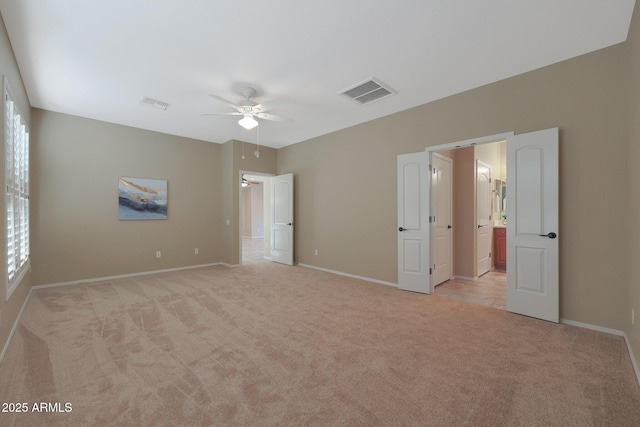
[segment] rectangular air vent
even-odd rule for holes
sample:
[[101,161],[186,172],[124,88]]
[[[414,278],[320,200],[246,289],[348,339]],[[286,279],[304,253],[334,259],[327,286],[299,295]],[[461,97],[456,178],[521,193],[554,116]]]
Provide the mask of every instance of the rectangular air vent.
[[339,92],[338,93],[346,96],[358,102],[363,105],[388,96],[396,92],[392,90],[392,89],[373,78],[355,85]]
[[139,104],[158,109],[162,110],[166,110],[169,108],[170,104],[165,102],[150,98],[146,97],[144,97],[140,100]]

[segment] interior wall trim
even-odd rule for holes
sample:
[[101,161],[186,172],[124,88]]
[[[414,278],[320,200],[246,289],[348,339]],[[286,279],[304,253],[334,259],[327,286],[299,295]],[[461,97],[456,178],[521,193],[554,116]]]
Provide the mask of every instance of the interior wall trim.
[[434,146],[426,146],[425,151],[433,152],[437,151],[461,148],[487,143],[493,142],[506,141],[508,137],[514,136],[516,132],[511,131],[498,134],[469,139],[455,142],[447,143],[442,144]]
[[351,274],[329,269],[327,269],[311,265],[300,263],[296,265],[303,267],[322,271],[339,275],[371,282],[384,285],[391,286],[397,288],[398,284],[371,278]]
[[212,264],[210,265],[222,265],[229,268],[233,268],[240,267],[240,264],[231,264],[224,262],[218,262],[220,263]]
[[476,281],[479,279],[476,277],[471,277],[458,275],[454,275],[454,279],[459,279],[469,281]]
[[219,262],[217,263],[213,263],[189,266],[158,270],[135,273],[120,275],[102,277],[78,280],[76,281],[60,282],[56,283],[32,286],[32,289],[40,289],[63,286],[98,282],[117,279],[134,277],[169,272],[192,269],[220,265],[230,266],[225,263]]
[[570,320],[561,318],[559,323],[592,330],[611,334],[623,337],[628,350],[632,365],[633,366],[638,384],[640,387],[640,369],[637,362],[635,357],[629,340],[627,334],[623,331],[612,329],[580,322]]
[[8,348],[11,342],[23,314],[25,308],[27,304],[30,299],[32,291],[33,291],[33,286],[29,291],[29,292],[21,308],[9,334],[6,341],[1,353],[0,354],[0,364],[2,363],[3,359]]
[[560,318],[560,323],[572,326],[575,326],[596,331],[607,333],[619,336],[623,336],[626,334],[622,331],[618,330],[585,323],[581,322],[574,321],[562,318]]

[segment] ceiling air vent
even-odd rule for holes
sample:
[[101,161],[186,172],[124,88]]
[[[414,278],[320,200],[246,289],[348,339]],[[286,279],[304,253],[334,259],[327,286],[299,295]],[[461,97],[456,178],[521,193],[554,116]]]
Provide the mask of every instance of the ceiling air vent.
[[395,93],[392,89],[373,78],[372,78],[364,82],[359,83],[338,93],[346,96],[354,100],[363,105],[367,104]]
[[139,104],[158,109],[162,110],[166,110],[169,108],[170,104],[165,102],[150,98],[146,97],[144,97],[140,100]]

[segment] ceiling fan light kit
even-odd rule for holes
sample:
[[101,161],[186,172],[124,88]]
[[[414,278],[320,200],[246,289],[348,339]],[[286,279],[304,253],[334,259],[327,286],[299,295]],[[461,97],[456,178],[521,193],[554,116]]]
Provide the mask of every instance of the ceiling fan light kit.
[[250,130],[254,128],[259,124],[257,120],[255,120],[251,114],[245,114],[243,118],[238,121],[238,124],[244,128],[248,130]]

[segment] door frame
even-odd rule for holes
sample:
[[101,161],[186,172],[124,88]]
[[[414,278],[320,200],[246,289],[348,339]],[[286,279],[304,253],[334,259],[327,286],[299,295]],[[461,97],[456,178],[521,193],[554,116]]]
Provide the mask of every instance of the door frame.
[[[242,190],[242,179],[244,174],[263,177],[269,179],[276,175],[274,174],[244,170],[239,170],[238,179],[238,237],[238,243],[239,265],[243,266],[243,238],[242,234],[243,226],[243,213]],[[264,214],[263,219],[263,230],[266,235],[268,217]],[[264,195],[263,198],[263,211],[266,207],[264,199]],[[266,186],[262,189],[266,188]]]
[[[425,149],[429,154],[429,163],[432,164],[433,160],[433,154],[438,151],[455,149],[468,147],[482,144],[502,141],[506,141],[508,137],[515,135],[515,132],[511,131],[498,134],[491,135],[454,142],[433,146],[426,147]],[[432,274],[430,277],[430,293],[433,293],[435,288]],[[430,231],[428,237],[430,246],[432,243],[432,237]],[[429,196],[428,205],[429,203],[429,212],[431,212],[431,196]],[[431,174],[429,174],[429,188],[431,184]],[[432,260],[430,260],[431,264]]]

